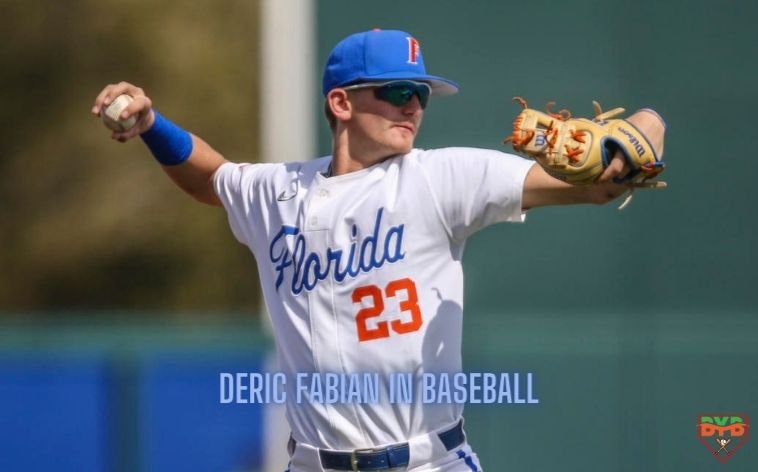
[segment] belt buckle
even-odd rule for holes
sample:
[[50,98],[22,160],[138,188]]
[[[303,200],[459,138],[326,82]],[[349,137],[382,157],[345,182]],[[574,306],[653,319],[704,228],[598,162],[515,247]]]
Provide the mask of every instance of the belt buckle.
[[357,454],[364,453],[380,452],[385,450],[387,448],[364,448],[362,449],[356,449],[351,451],[351,466],[353,472],[359,472],[358,465],[358,461]]

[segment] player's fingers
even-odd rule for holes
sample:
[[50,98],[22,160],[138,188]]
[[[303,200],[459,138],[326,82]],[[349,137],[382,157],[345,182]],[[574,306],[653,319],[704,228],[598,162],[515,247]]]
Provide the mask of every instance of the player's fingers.
[[110,95],[111,91],[115,84],[110,84],[103,88],[103,90],[96,96],[91,112],[95,115],[99,115],[104,105],[104,100]]
[[152,103],[150,99],[143,94],[134,96],[132,101],[123,110],[120,115],[120,119],[127,119],[133,115],[138,115],[138,119],[142,118],[152,107]]
[[610,181],[617,177],[622,178],[629,172],[629,168],[621,152],[617,151],[611,162],[597,180],[602,183]]
[[120,142],[125,142],[137,136],[151,128],[155,119],[154,112],[149,107],[144,110],[142,110],[138,116],[136,123],[130,128],[124,131],[112,131],[111,138]]
[[111,138],[120,142],[126,142],[139,134],[139,132],[136,125],[128,130],[122,132],[112,131]]
[[104,88],[96,98],[92,110],[93,115],[94,114],[98,116],[103,107],[107,107],[118,95],[127,94],[133,96],[137,94],[144,95],[144,92],[139,87],[127,82],[123,81],[116,84],[110,84]]
[[129,139],[126,137],[124,132],[120,132],[114,131],[111,134],[111,138],[117,141],[123,143],[125,142]]
[[110,105],[115,98],[123,93],[126,88],[132,84],[125,82],[119,82],[121,83],[107,85],[98,95],[95,100],[92,110],[93,114],[99,115],[102,109]]

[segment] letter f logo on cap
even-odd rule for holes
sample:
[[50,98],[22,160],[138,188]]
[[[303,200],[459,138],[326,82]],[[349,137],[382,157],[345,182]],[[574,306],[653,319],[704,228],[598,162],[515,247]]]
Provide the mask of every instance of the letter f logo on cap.
[[415,38],[411,37],[407,37],[408,45],[408,64],[417,64],[419,52],[420,52],[420,43]]
[[322,90],[325,97],[333,88],[368,82],[384,82],[394,80],[413,80],[428,83],[432,88],[432,93],[438,96],[455,94],[459,87],[454,81],[426,73],[423,56],[419,41],[407,32],[396,30],[373,30],[353,34],[345,38],[336,45],[327,59],[322,82]]

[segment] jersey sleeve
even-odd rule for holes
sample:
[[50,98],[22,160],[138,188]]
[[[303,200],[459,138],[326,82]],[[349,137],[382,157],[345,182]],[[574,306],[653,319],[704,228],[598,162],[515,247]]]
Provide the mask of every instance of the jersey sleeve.
[[260,172],[261,164],[247,164],[225,163],[216,170],[213,177],[214,188],[226,211],[231,229],[236,239],[245,245],[250,246],[253,238],[250,228],[251,214],[253,210],[252,201],[256,176]]
[[436,201],[442,219],[454,240],[461,241],[477,231],[491,224],[502,222],[522,222],[524,218],[522,207],[523,188],[525,179],[534,162],[517,156],[492,150],[469,148],[446,148],[430,151],[422,151],[419,158],[429,188]]

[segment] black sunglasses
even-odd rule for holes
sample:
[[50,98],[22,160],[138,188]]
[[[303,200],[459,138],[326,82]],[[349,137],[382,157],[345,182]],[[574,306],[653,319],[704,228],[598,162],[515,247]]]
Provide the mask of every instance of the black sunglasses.
[[419,102],[422,109],[427,106],[432,90],[430,85],[426,83],[407,80],[397,80],[399,81],[381,82],[370,82],[357,84],[344,87],[345,90],[353,90],[365,88],[373,88],[375,97],[378,99],[399,107],[405,105],[411,101],[414,95],[418,96]]

